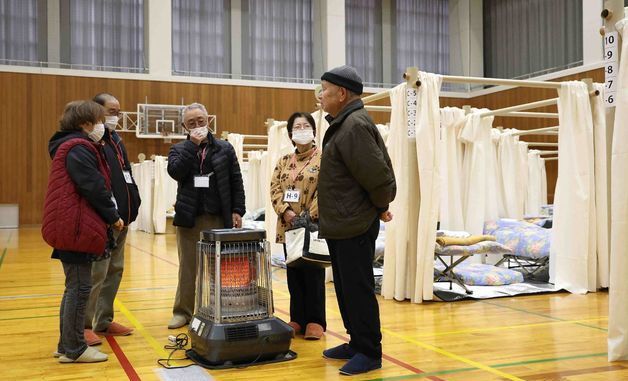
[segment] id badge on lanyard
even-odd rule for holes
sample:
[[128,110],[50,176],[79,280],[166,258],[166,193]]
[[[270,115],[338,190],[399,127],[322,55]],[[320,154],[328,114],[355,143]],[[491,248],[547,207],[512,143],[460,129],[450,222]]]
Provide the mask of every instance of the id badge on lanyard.
[[283,202],[299,202],[300,198],[300,190],[296,189],[289,189],[284,192],[284,195]]
[[124,169],[123,173],[125,180],[127,184],[133,184],[133,179],[130,172],[131,171],[125,170]]
[[210,186],[210,177],[214,174],[213,172],[206,175],[198,175],[194,177],[194,186],[197,188],[209,188]]
[[209,183],[210,178],[213,174],[213,172],[208,174],[202,174],[204,161],[206,157],[207,147],[205,147],[202,152],[200,156],[200,163],[199,167],[201,172],[201,174],[199,175],[194,176],[194,186],[197,188],[209,188],[210,186],[210,181]]
[[[293,168],[291,171],[290,178],[293,184],[295,184],[299,175],[305,170],[312,160],[317,153],[317,149],[315,148],[312,153],[308,160],[298,172],[296,171],[297,165],[296,155],[293,153],[291,160],[291,167]],[[295,203],[300,201],[300,190],[293,187],[293,188],[285,191],[284,194],[283,202],[291,202]]]

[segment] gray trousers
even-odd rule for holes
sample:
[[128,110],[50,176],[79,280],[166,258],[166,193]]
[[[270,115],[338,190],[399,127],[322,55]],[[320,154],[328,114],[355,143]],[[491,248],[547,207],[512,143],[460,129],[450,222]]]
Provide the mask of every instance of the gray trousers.
[[196,217],[194,228],[177,227],[176,231],[179,262],[178,283],[175,300],[173,308],[173,315],[178,316],[183,316],[189,321],[194,313],[196,284],[197,259],[196,248],[199,239],[201,231],[216,228],[224,228],[224,224],[222,216],[206,214]]
[[91,289],[91,273],[92,263],[76,264],[62,262],[65,275],[65,288],[61,302],[60,309],[60,338],[57,350],[60,353],[64,353],[70,359],[77,359],[87,348],[84,338],[85,312],[87,303]]
[[92,265],[92,288],[86,312],[85,321],[85,327],[99,332],[106,331],[113,320],[114,310],[114,301],[120,285],[124,268],[124,257],[125,243],[128,231],[128,226],[121,231],[114,230],[113,236],[116,241],[117,247],[112,252],[109,258],[99,261],[94,261]]

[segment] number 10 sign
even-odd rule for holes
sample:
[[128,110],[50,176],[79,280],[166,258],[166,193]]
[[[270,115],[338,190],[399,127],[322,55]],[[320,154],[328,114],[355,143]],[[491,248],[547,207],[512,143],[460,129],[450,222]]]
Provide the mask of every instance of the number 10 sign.
[[617,50],[618,52],[618,33],[616,31],[605,34],[604,39],[604,55],[605,85],[604,98],[606,107],[614,107],[616,100],[616,82],[619,68],[618,63]]

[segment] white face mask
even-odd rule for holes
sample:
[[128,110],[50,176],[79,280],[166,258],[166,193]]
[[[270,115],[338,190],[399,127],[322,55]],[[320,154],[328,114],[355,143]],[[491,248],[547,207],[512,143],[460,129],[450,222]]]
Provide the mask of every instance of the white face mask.
[[119,119],[119,117],[117,116],[106,116],[106,118],[105,123],[109,130],[115,130],[116,125],[117,126]]
[[98,123],[94,125],[94,129],[90,132],[88,133],[88,137],[95,142],[99,142],[102,138],[104,135],[105,129],[103,124],[102,123]]
[[292,140],[297,144],[307,144],[313,141],[314,139],[313,129],[305,129],[303,130],[299,130],[293,131],[292,136]]
[[206,126],[202,126],[204,127],[199,127],[194,129],[190,131],[190,135],[192,135],[196,137],[197,138],[202,140],[206,138],[208,134],[208,130]]

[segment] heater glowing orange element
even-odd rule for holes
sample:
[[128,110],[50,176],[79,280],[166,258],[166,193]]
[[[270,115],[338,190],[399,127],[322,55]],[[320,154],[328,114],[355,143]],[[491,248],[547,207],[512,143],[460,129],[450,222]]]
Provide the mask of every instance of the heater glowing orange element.
[[255,267],[253,267],[250,261],[245,257],[238,258],[231,258],[225,261],[221,261],[220,268],[221,266],[221,288],[237,288],[250,286],[251,282],[256,279]]

